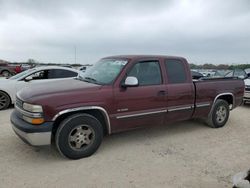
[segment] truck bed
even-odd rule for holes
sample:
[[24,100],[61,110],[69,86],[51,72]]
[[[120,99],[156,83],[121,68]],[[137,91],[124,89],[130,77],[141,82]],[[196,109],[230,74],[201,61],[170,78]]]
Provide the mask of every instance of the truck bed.
[[219,95],[227,94],[229,98],[231,98],[233,104],[230,108],[232,109],[242,103],[242,99],[244,91],[243,89],[244,87],[244,81],[238,78],[233,77],[229,77],[227,78],[205,78],[198,80],[193,81],[193,82],[195,89],[195,111],[193,115],[193,117],[203,117],[204,115],[209,113],[215,100],[221,96]]

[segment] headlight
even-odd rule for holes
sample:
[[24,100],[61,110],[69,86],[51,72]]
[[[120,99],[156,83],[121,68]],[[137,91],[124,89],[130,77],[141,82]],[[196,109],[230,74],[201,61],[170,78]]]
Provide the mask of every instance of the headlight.
[[42,113],[43,111],[42,106],[38,105],[34,105],[26,103],[23,103],[23,109],[28,111],[31,112],[35,112]]

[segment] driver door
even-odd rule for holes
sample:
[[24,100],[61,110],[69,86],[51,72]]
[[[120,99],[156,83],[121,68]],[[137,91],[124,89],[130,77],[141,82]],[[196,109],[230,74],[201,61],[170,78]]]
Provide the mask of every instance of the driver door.
[[162,75],[159,61],[153,60],[155,61],[144,61],[135,63],[131,70],[127,74],[127,76],[132,76],[137,78],[139,85],[135,87],[118,88],[114,89],[115,103],[116,108],[115,121],[114,125],[112,128],[114,132],[136,128],[150,125],[151,126],[163,124],[164,119],[164,115],[166,107],[166,87],[163,83]]

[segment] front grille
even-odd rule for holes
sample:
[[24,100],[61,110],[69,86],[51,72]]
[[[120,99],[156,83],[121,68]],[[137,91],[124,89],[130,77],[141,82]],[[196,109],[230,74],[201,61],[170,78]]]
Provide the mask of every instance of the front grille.
[[18,98],[16,98],[16,102],[15,105],[20,108],[22,108],[23,104],[23,102]]
[[245,89],[246,91],[250,91],[250,87],[246,87]]

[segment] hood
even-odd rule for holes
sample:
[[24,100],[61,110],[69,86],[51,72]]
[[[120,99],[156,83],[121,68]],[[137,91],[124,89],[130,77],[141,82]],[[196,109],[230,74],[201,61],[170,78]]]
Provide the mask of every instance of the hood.
[[92,91],[100,89],[102,86],[74,79],[69,79],[67,80],[60,80],[48,82],[38,83],[31,84],[30,86],[23,89],[17,94],[22,100],[26,101],[31,99],[47,97],[54,96],[71,95],[69,94],[74,93],[86,91]]
[[250,79],[249,78],[244,80],[245,84],[246,85],[250,86]]
[[12,80],[4,78],[0,78],[0,87],[3,86],[8,85],[12,82],[16,82],[16,80]]
[[5,81],[10,81],[10,80],[4,77],[0,77],[0,83],[7,82]]

